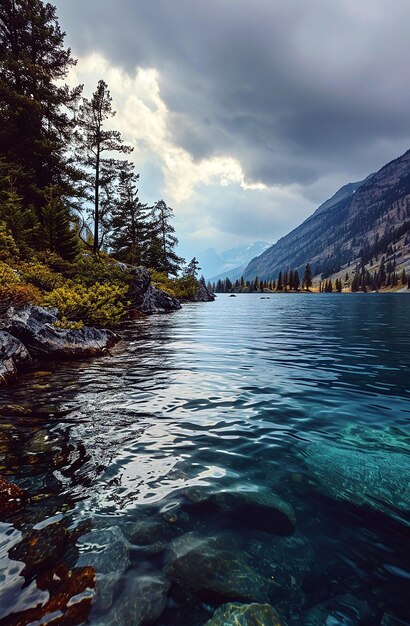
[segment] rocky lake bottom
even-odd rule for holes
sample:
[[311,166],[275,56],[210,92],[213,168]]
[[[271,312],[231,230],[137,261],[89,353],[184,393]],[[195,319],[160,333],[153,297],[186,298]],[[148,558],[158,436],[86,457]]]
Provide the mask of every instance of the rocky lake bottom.
[[406,294],[273,294],[262,299],[258,294],[243,294],[233,298],[221,294],[214,303],[186,304],[181,311],[128,321],[122,330],[123,341],[114,347],[111,355],[91,360],[41,364],[41,369],[20,377],[14,386],[0,389],[0,476],[24,490],[27,498],[17,510],[0,509],[0,624],[6,626],[73,625],[132,626],[147,623],[163,626],[283,625],[326,626],[393,626],[410,624],[410,452],[410,297]]

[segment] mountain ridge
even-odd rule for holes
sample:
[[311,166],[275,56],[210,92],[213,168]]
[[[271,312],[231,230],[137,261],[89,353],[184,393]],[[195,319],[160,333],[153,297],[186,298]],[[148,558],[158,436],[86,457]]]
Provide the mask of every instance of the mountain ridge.
[[302,270],[305,264],[310,263],[315,274],[330,276],[357,262],[358,258],[369,257],[374,247],[374,255],[386,252],[388,246],[401,246],[398,256],[410,256],[410,241],[401,241],[408,231],[407,222],[410,228],[410,150],[383,166],[379,171],[356,183],[349,183],[341,188],[330,198],[320,205],[317,210],[298,226],[249,263],[244,272],[244,278],[248,280],[258,278],[267,280],[277,278],[279,271],[289,269]]

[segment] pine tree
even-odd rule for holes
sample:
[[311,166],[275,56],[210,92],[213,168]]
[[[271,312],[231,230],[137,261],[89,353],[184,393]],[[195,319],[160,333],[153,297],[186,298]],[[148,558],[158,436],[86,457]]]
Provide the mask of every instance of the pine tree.
[[194,256],[193,258],[187,265],[183,270],[183,275],[192,277],[196,279],[201,268],[200,268],[198,260]]
[[44,248],[49,252],[58,254],[64,259],[71,261],[77,256],[80,250],[79,245],[78,228],[70,218],[70,214],[63,202],[59,190],[52,186],[45,188],[45,197],[46,201],[42,209],[41,237]]
[[135,173],[133,163],[126,162],[119,173],[118,198],[111,211],[111,218],[110,229],[112,233],[110,240],[110,246],[115,257],[124,262],[137,265],[144,264],[148,253],[149,230],[149,207],[139,201],[137,185],[139,175]]
[[299,274],[297,270],[296,271],[295,269],[293,278],[294,288],[297,292],[298,291],[300,287],[300,281]]
[[284,286],[283,284],[282,271],[280,271],[278,276],[276,290],[278,291],[282,291]]
[[18,168],[16,176],[12,175],[10,169],[0,164],[0,220],[11,234],[18,245],[20,252],[23,256],[28,256],[31,249],[39,244],[41,226],[33,207],[27,207],[23,206],[23,198],[17,194],[17,181],[21,168]]
[[[62,205],[65,209],[65,221],[70,221],[70,208],[79,191],[76,187],[80,174],[69,155],[74,124],[74,111],[81,93],[81,86],[71,89],[63,82],[74,63],[70,49],[64,48],[64,34],[59,27],[55,7],[37,0],[2,0],[0,7],[0,157],[3,162],[3,182],[10,176],[14,181],[15,191],[21,202],[20,218],[22,213],[30,214],[28,221],[44,222],[43,208],[47,203],[47,190],[52,186],[58,191]],[[28,239],[25,232],[21,231],[16,240],[26,246]],[[9,184],[0,183],[0,192],[7,193]]]
[[170,220],[174,217],[172,208],[168,207],[164,200],[159,200],[152,209],[150,229],[151,231],[151,240],[149,246],[149,266],[167,274],[177,275],[183,261],[184,260],[176,254],[175,250],[178,244],[178,240],[175,234],[175,230]]
[[[77,154],[84,168],[90,191],[89,197],[93,199],[93,208],[91,212],[93,223],[93,254],[98,254],[104,242],[105,233],[104,218],[101,214],[101,207],[100,192],[104,187],[106,200],[109,189],[109,186],[119,175],[123,163],[115,159],[103,157],[105,153],[118,152],[124,154],[130,153],[134,149],[124,144],[120,131],[105,129],[106,122],[116,115],[112,108],[112,99],[106,83],[101,79],[90,101],[84,97],[77,116],[78,131],[76,135],[78,150]],[[105,218],[108,223],[108,217],[105,211]]]
[[310,264],[308,263],[305,268],[305,270],[303,280],[303,285],[306,290],[310,290],[309,289],[312,285],[312,272]]

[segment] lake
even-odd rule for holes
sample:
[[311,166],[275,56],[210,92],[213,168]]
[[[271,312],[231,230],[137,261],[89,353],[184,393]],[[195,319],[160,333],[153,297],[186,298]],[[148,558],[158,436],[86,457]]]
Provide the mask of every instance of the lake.
[[217,608],[229,602],[268,603],[280,614],[281,623],[307,625],[410,624],[408,601],[410,580],[409,545],[410,296],[406,294],[240,294],[233,298],[223,293],[214,303],[188,304],[181,311],[127,322],[122,331],[124,339],[109,356],[89,361],[41,364],[42,371],[22,377],[14,387],[0,390],[0,404],[26,406],[30,411],[6,410],[0,420],[0,463],[2,476],[26,489],[32,497],[30,504],[0,521],[0,621],[6,625],[47,623],[70,624],[128,625],[149,621],[162,626],[193,626],[207,623]]

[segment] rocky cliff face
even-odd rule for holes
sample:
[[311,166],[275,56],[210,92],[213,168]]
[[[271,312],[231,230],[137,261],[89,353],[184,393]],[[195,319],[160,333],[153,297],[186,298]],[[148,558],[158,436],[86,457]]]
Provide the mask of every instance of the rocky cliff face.
[[352,183],[339,190],[334,196],[319,207],[316,212],[298,227],[249,263],[244,275],[247,280],[257,276],[261,279],[272,279],[277,277],[280,270],[295,269],[301,270],[307,262],[311,263],[314,273],[328,276],[358,261],[362,256],[367,259],[385,254],[393,246],[396,262],[408,268],[410,264],[410,150],[360,183]]

